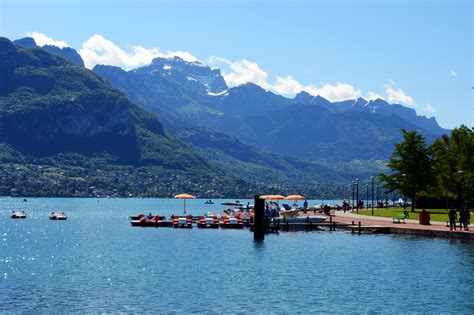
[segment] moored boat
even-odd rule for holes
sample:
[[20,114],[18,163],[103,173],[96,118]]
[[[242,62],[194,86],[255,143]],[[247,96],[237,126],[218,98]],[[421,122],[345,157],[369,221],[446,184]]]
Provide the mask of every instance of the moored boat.
[[237,217],[234,217],[222,216],[222,220],[220,223],[220,227],[226,229],[241,229],[244,227],[243,223],[241,219]]
[[198,219],[197,223],[197,227],[200,228],[218,228],[219,226],[219,221],[217,217],[218,216],[200,216]]
[[323,215],[307,215],[299,216],[298,214],[299,210],[297,209],[293,209],[295,210],[281,211],[280,212],[281,218],[284,222],[293,223],[322,223],[326,222],[327,218],[327,216]]
[[160,215],[156,215],[150,218],[142,214],[142,215],[135,216],[135,217],[140,219],[135,220],[131,219],[131,224],[132,226],[145,227],[172,227],[173,225],[173,221],[166,220],[166,218],[165,217]]
[[26,215],[25,211],[12,211],[11,218],[16,219],[26,219]]
[[192,228],[193,217],[190,215],[186,217],[184,217],[174,216],[172,219],[174,229],[175,228]]
[[65,212],[60,212],[62,213],[57,212],[53,212],[49,215],[49,219],[52,220],[67,220],[67,214],[66,216]]

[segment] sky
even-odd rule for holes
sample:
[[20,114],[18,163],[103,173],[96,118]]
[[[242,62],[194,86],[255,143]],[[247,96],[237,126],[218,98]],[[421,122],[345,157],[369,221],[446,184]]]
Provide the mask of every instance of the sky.
[[220,68],[229,87],[252,81],[275,93],[291,97],[302,90],[335,101],[360,97],[371,99],[380,98],[414,108],[418,114],[436,118],[441,127],[453,128],[462,124],[474,127],[473,90],[474,83],[473,68],[474,61],[473,22],[474,1],[453,0],[441,1],[274,1],[224,1],[81,0],[27,0],[0,0],[0,35],[12,40],[28,36],[34,37],[39,45],[50,44],[71,47],[79,51],[89,69],[98,63],[116,65],[126,69],[131,69],[149,64],[154,57],[178,56],[189,61],[197,60],[212,67]]

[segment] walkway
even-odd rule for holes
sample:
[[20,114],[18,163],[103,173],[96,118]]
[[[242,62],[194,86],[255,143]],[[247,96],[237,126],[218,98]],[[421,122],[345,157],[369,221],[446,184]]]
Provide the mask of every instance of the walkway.
[[[418,235],[466,239],[474,240],[474,225],[470,225],[470,231],[461,231],[458,226],[457,231],[450,231],[449,227],[447,227],[445,222],[431,222],[431,225],[420,225],[417,220],[406,219],[406,223],[394,223],[392,218],[370,216],[357,214],[349,212],[336,211],[336,215],[332,219],[339,223],[352,223],[353,221],[357,225],[360,220],[362,226],[390,227],[390,233]],[[301,211],[300,215],[306,216]],[[308,215],[313,212],[308,211]]]

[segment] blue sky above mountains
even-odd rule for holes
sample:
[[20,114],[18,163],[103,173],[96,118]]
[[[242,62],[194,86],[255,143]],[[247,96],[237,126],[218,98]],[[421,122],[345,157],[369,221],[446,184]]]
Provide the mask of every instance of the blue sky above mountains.
[[472,92],[473,42],[473,3],[469,1],[282,1],[132,1],[89,0],[46,1],[3,0],[0,4],[0,34],[14,40],[31,34],[39,44],[67,45],[78,50],[89,68],[97,63],[117,65],[129,70],[147,64],[155,57],[179,56],[186,60],[198,60],[211,66],[221,68],[226,82],[232,86],[252,81],[276,93],[290,96],[304,89],[314,95],[318,94],[332,101],[362,97],[369,99],[380,97],[392,103],[400,103],[416,109],[418,113],[436,117],[441,126],[451,128],[463,123],[473,127],[474,119]]

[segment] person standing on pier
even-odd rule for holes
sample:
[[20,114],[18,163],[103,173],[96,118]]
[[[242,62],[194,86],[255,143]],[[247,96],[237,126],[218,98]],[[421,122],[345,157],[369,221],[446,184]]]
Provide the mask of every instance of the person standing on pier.
[[464,228],[465,231],[469,231],[470,217],[470,210],[467,208],[465,208],[464,211],[464,218],[463,222]]
[[450,228],[450,230],[456,230],[456,223],[457,215],[456,211],[452,208],[451,208],[448,214],[449,218]]

